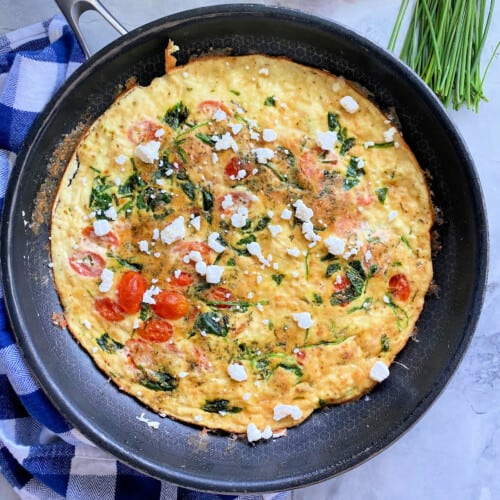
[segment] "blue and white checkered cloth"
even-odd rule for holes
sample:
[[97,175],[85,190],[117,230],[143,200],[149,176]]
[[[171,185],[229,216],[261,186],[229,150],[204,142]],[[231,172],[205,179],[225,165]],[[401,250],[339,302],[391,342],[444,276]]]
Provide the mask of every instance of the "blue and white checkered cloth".
[[[0,289],[0,470],[22,499],[57,499],[62,498],[90,500],[123,499],[166,499],[213,500],[225,498],[285,500],[287,493],[239,497],[208,494],[187,490],[142,474],[117,461],[114,457],[90,443],[58,413],[39,388],[26,366],[9,327]],[[73,34],[62,17],[56,16],[50,20],[21,29],[0,38],[0,210],[2,206],[9,174],[25,136],[34,120],[60,85],[85,59]]]

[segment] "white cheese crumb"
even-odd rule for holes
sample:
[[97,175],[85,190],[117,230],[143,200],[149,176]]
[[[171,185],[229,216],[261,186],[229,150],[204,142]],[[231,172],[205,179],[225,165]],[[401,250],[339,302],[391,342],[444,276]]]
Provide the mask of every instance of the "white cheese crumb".
[[294,271],[293,270],[292,275],[294,278],[298,278],[299,276],[299,275],[298,271]]
[[140,144],[136,147],[135,152],[135,156],[142,161],[146,163],[154,163],[154,161],[159,159],[159,150],[161,143],[157,141],[150,141],[144,145]]
[[310,328],[314,323],[309,312],[304,312],[300,313],[293,313],[292,315],[293,319],[298,323],[299,328],[306,329]]
[[[252,242],[248,244],[247,243],[246,247],[249,253],[254,256],[259,260],[259,262],[265,266],[270,266],[270,265],[269,261],[264,258],[260,245],[256,242]],[[257,283],[260,283],[262,279],[261,275],[257,276]],[[260,277],[260,282],[259,280]]]
[[218,253],[220,253],[224,251],[226,247],[219,242],[218,240],[220,236],[218,232],[212,232],[208,237],[208,246],[213,250]]
[[238,363],[232,363],[228,365],[227,371],[230,377],[234,380],[238,382],[240,382],[244,381],[248,379],[245,368],[244,366]]
[[253,423],[249,423],[247,427],[247,436],[248,442],[254,442],[259,440],[263,437],[261,433],[258,429]]
[[118,215],[116,209],[112,206],[103,212],[105,216],[109,219],[113,220],[113,221],[117,220]]
[[254,297],[254,293],[252,292],[248,292],[247,297],[248,299],[252,299]]
[[210,265],[206,267],[206,281],[209,283],[215,284],[220,283],[221,278],[224,270],[223,266],[214,265]]
[[238,150],[238,146],[228,131],[220,137],[215,135],[211,138],[215,141],[215,151],[219,151],[231,149],[235,152],[239,151]]
[[398,215],[398,211],[394,210],[392,210],[388,215],[388,221],[390,222],[394,220]]
[[390,298],[386,295],[384,295],[383,299],[384,303],[388,304],[392,303],[391,302]]
[[397,129],[394,127],[392,127],[387,130],[383,132],[383,135],[385,142],[391,142],[394,140],[394,136],[397,132]]
[[370,378],[378,382],[381,382],[387,378],[390,374],[388,367],[381,361],[377,361],[372,367],[370,371]]
[[324,242],[327,248],[329,253],[333,255],[341,255],[344,253],[345,249],[345,241],[342,239],[335,236],[330,236],[324,240]]
[[165,227],[161,232],[161,241],[169,245],[178,240],[182,239],[185,235],[184,218],[183,216],[179,216],[170,224]]
[[326,151],[332,151],[337,140],[337,133],[332,131],[321,132],[317,131],[317,142],[320,147]]
[[182,371],[178,373],[178,377],[180,378],[184,378],[188,376],[188,372],[187,372]]
[[117,177],[117,178],[114,179],[114,183],[116,186],[120,186],[122,181],[121,180],[121,179]]
[[236,124],[230,124],[231,132],[232,130],[233,135],[236,135],[242,130],[243,126],[243,125],[238,123]]
[[106,219],[99,219],[94,222],[93,225],[94,232],[96,236],[103,236],[109,233],[111,229],[111,227],[109,223]]
[[259,69],[258,74],[268,76],[269,74],[269,69],[266,67],[262,67],[264,68]]
[[231,215],[231,222],[233,226],[237,228],[241,228],[245,226],[246,222],[247,222],[248,210],[246,207],[238,207],[237,212]]
[[236,180],[240,180],[244,179],[247,175],[247,173],[245,169],[240,169],[237,174],[236,176]]
[[103,292],[103,293],[107,292],[112,288],[113,282],[114,272],[108,269],[103,269],[100,276],[101,280],[101,282],[99,286],[99,291]]
[[364,258],[366,262],[370,262],[372,258],[372,254],[370,250],[367,250],[364,255]]
[[264,308],[262,304],[260,303],[258,303],[257,306],[256,306],[259,311],[262,312],[264,311]]
[[201,217],[199,216],[194,216],[190,221],[191,226],[192,226],[198,231],[200,230],[201,226]]
[[302,232],[307,241],[311,241],[314,243],[309,246],[314,246],[317,241],[321,240],[321,237],[314,232],[314,227],[312,223],[313,222],[304,222],[302,225]]
[[292,405],[279,404],[274,407],[274,420],[278,421],[290,415],[294,420],[298,420],[302,417],[302,413],[299,407]]
[[92,351],[93,353],[97,353],[98,352],[98,348],[96,347],[92,347]]
[[279,263],[275,262],[273,265],[273,269],[278,270],[279,268]]
[[300,255],[300,251],[298,248],[295,247],[287,249],[287,254],[293,257],[299,257]]
[[127,160],[127,156],[126,156],[122,154],[115,158],[115,163],[119,165],[124,165]]
[[272,129],[264,129],[262,133],[262,137],[265,142],[272,142],[276,140],[277,138],[277,133]]
[[140,324],[140,321],[137,319],[135,319],[133,324],[133,328],[134,330],[139,328]]
[[139,249],[140,251],[145,253],[150,254],[149,249],[149,245],[148,241],[144,240],[142,240],[138,242]]
[[202,416],[201,415],[197,415],[193,417],[196,422],[200,422],[202,420]]
[[296,217],[304,222],[309,222],[314,213],[312,209],[308,207],[299,199],[292,205],[296,208],[295,215]]
[[92,327],[91,328],[91,324],[88,320],[84,320],[83,323],[83,324],[86,328],[90,330]]
[[292,213],[290,210],[285,208],[282,212],[281,214],[281,218],[285,220],[287,220],[291,219]]
[[352,96],[347,95],[342,98],[341,98],[339,102],[342,107],[348,112],[352,114],[353,113],[357,112],[359,109],[359,105],[356,101]]
[[161,253],[160,252],[156,252],[153,254],[155,258],[159,258],[161,255]]
[[231,195],[230,194],[226,194],[228,195],[225,195],[221,203],[221,205],[222,209],[226,210],[232,206],[233,206],[233,199]]
[[142,302],[146,303],[147,304],[154,304],[156,303],[154,297],[154,296],[159,294],[162,290],[158,287],[153,285],[145,291],[143,295]]
[[223,121],[227,119],[227,115],[222,109],[218,109],[214,112],[213,117],[213,119],[217,122]]
[[268,228],[271,233],[272,237],[275,237],[280,233],[284,231],[280,225],[268,225]]
[[[259,284],[262,282],[262,277],[261,275],[257,275],[256,280],[258,285]],[[259,305],[261,305],[260,303]]]
[[250,138],[253,140],[258,141],[260,138],[260,134],[257,132],[253,130],[250,130]]
[[261,435],[263,439],[270,439],[273,435],[273,433],[271,428],[269,425],[265,427]]
[[156,138],[160,138],[164,136],[165,134],[165,130],[162,128],[160,128],[155,131],[154,135]]
[[248,393],[243,394],[242,398],[244,401],[248,401],[250,399],[251,395],[251,394],[247,392]]
[[253,152],[256,157],[258,163],[263,164],[265,164],[275,156],[274,151],[268,148],[257,148],[253,150]]

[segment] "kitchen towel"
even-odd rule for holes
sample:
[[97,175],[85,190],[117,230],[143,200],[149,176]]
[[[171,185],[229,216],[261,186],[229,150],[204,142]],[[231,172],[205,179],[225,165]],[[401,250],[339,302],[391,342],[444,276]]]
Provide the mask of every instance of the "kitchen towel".
[[[208,494],[189,490],[146,476],[121,463],[111,455],[92,444],[63,418],[40,389],[25,363],[9,326],[0,289],[0,470],[22,499],[55,499],[64,498],[82,500],[133,499],[200,500],[235,499],[255,500],[260,499],[284,500],[289,495],[285,492],[265,495],[247,495],[239,496]],[[84,60],[83,53],[68,25],[62,17],[56,16],[51,19],[16,31],[0,37],[0,210],[3,204],[8,177],[24,139],[34,120],[59,87]]]

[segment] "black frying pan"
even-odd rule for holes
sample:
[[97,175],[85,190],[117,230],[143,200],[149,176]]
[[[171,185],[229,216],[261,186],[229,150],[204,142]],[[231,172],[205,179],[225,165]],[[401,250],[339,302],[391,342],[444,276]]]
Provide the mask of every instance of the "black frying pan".
[[[198,9],[173,15],[136,29],[105,48],[81,67],[60,90],[35,123],[18,158],[6,195],[1,232],[3,281],[9,316],[19,344],[40,385],[66,418],[94,442],[128,464],[151,475],[197,489],[222,492],[264,492],[304,486],[339,474],[380,452],[409,428],[425,411],[443,389],[467,348],[480,313],[486,277],[487,255],[487,229],[482,195],[471,157],[438,100],[414,74],[386,52],[342,26],[298,12],[255,5],[230,5]],[[428,297],[418,325],[418,343],[410,341],[397,360],[410,369],[396,363],[391,369],[391,377],[373,391],[368,399],[316,411],[305,423],[289,431],[287,437],[250,446],[243,440],[234,440],[225,435],[200,436],[200,429],[164,418],[156,431],[136,419],[142,412],[153,421],[159,418],[108,382],[67,331],[55,327],[50,320],[52,312],[62,311],[50,275],[47,224],[24,227],[22,213],[42,215],[48,220],[50,206],[43,211],[39,202],[41,190],[52,200],[57,185],[47,166],[52,161],[57,171],[66,159],[58,147],[63,137],[82,123],[88,125],[111,104],[120,87],[133,75],[142,85],[163,72],[163,51],[170,37],[180,46],[179,61],[184,64],[190,57],[215,50],[230,49],[234,55],[255,52],[287,56],[298,62],[325,69],[360,83],[372,93],[374,101],[385,110],[395,109],[407,141],[424,169],[429,170],[434,203],[442,212],[443,223],[438,227],[442,249],[434,258],[435,280],[440,294]]]

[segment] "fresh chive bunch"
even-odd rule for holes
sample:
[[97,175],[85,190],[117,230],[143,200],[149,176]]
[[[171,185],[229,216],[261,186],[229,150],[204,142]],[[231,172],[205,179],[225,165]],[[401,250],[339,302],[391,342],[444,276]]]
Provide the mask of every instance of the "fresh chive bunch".
[[[496,47],[483,75],[480,70],[481,55],[491,23],[495,0],[416,0],[409,26],[399,57],[419,74],[426,83],[430,86],[446,107],[452,105],[455,110],[465,103],[468,109],[474,109],[477,113],[480,100],[487,100],[483,90],[484,79],[500,42]],[[394,51],[397,40],[410,0],[403,0],[388,45],[389,50]]]

